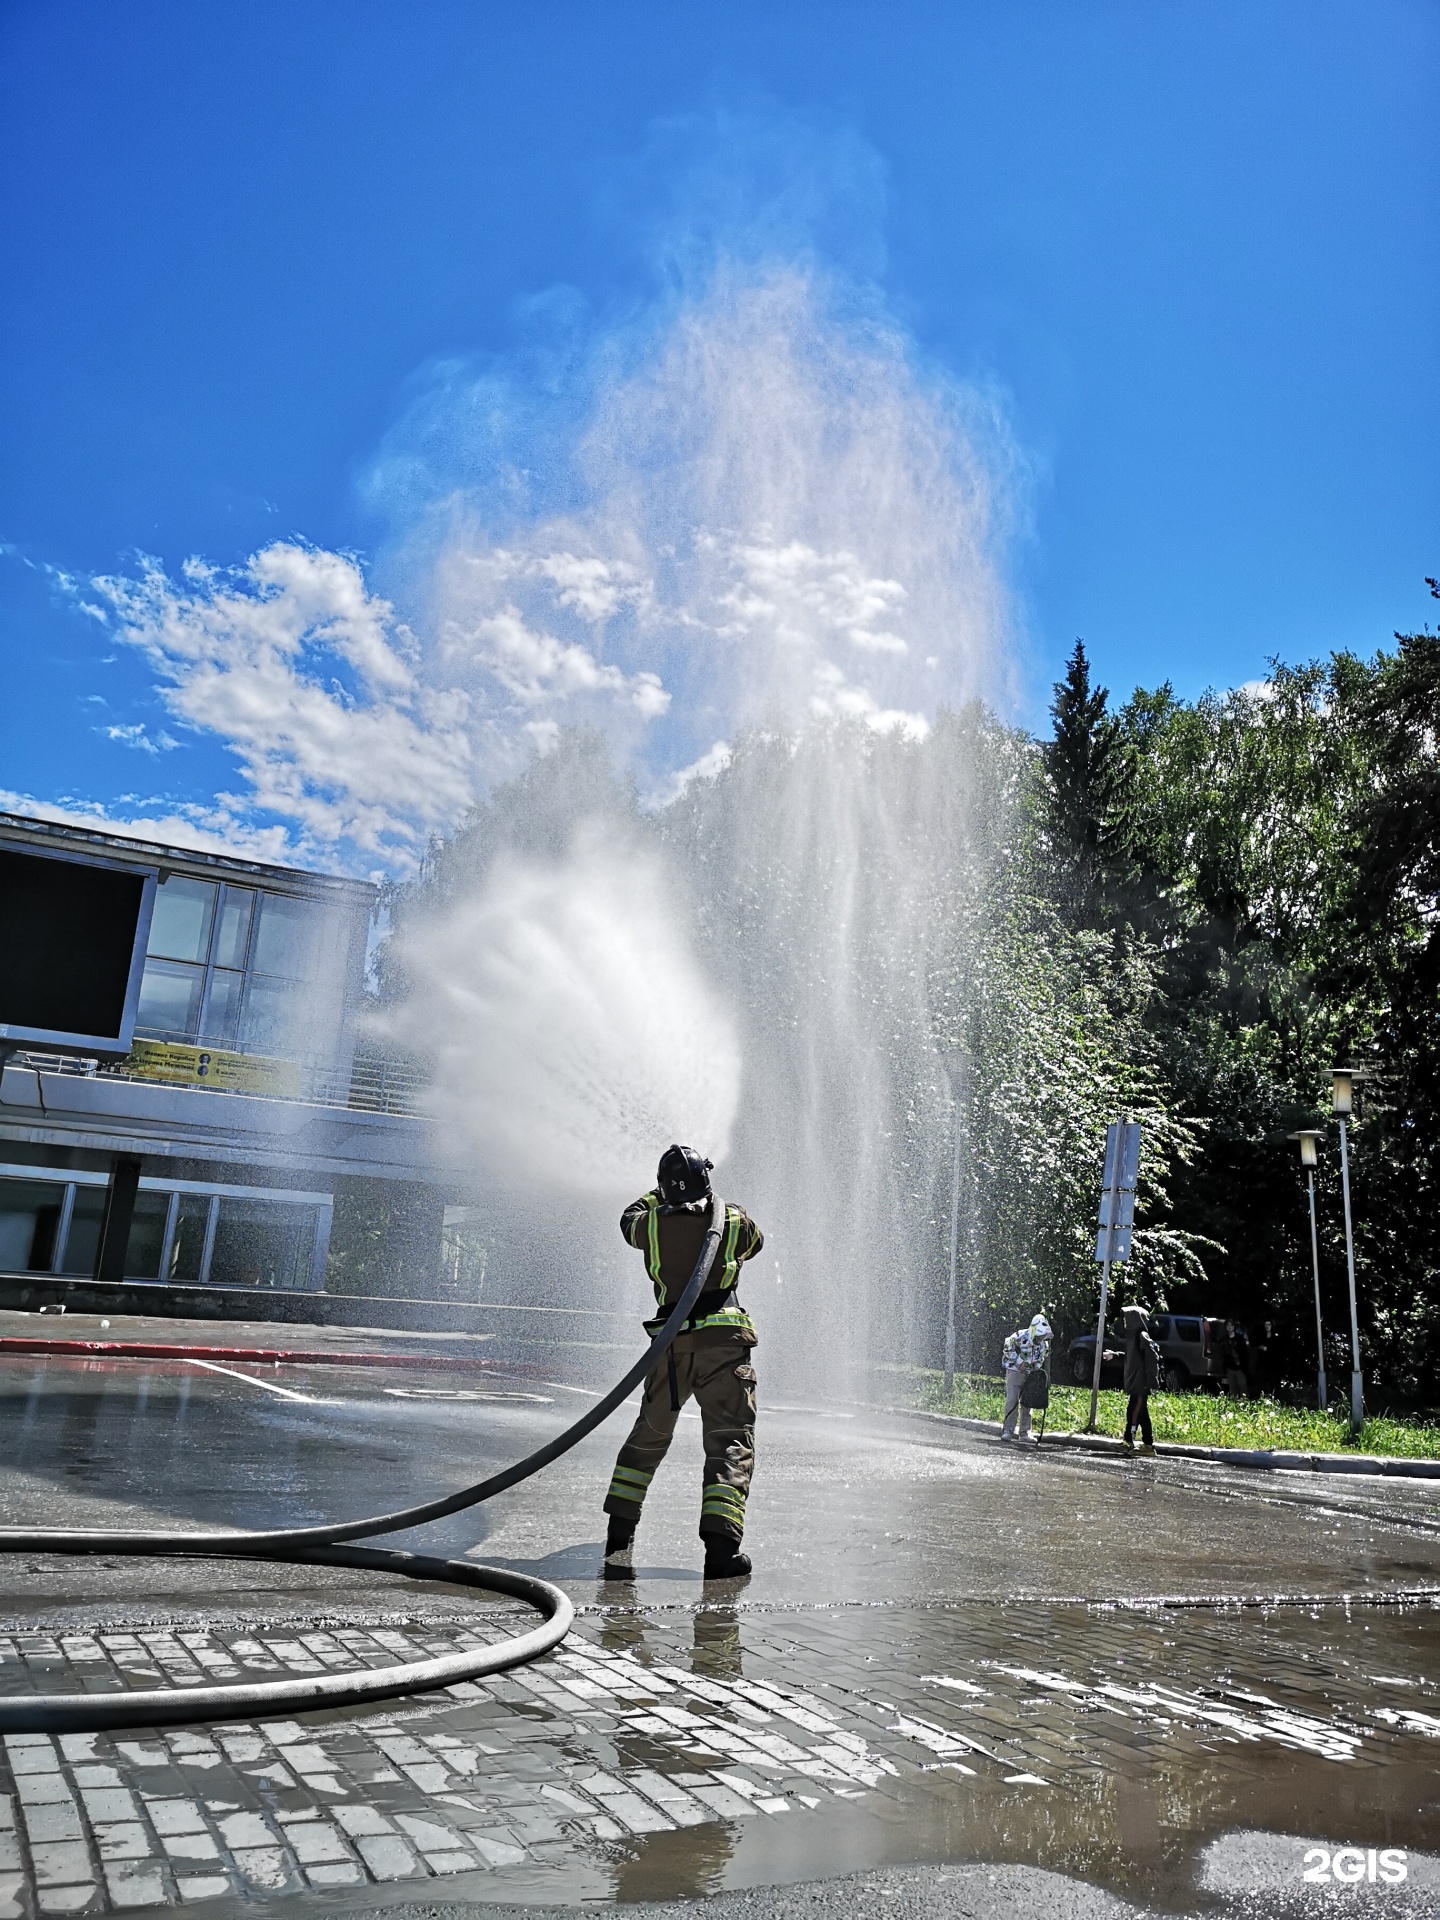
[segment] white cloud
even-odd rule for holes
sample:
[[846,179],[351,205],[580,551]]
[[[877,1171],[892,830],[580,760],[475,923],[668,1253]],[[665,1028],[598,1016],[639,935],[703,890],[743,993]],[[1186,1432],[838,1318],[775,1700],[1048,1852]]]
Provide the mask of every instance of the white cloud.
[[110,807],[72,796],[54,801],[0,788],[0,811],[155,843],[282,864],[292,861],[295,852],[285,826],[259,826],[244,818],[242,813],[222,804],[210,807],[175,802],[163,796],[149,802],[130,800],[129,806],[147,806],[158,810],[143,813],[128,811],[123,800]]
[[509,603],[497,613],[476,620],[467,633],[456,621],[448,624],[445,636],[449,652],[478,660],[502,687],[527,706],[582,694],[604,693],[621,696],[645,719],[659,717],[671,703],[657,674],[643,670],[629,677],[616,666],[602,662],[586,647],[528,627],[519,609]]
[[810,709],[816,718],[858,721],[879,735],[897,732],[914,739],[922,739],[929,732],[930,722],[923,713],[896,708],[881,707],[869,690],[848,681],[840,669],[829,663],[821,663],[815,670]]
[[905,655],[909,649],[904,639],[879,623],[893,620],[907,595],[900,581],[870,575],[855,554],[847,551],[821,552],[801,540],[792,540],[784,545],[750,544],[737,547],[732,557],[742,582],[721,600],[748,627],[768,625],[782,645],[842,639],[861,651]]
[[[647,581],[629,562],[584,559],[563,548],[535,557],[499,549],[477,557],[471,571],[487,590],[526,580],[560,619],[585,621],[585,640],[550,630],[510,600],[464,617],[440,617],[436,644],[425,650],[388,601],[371,591],[355,558],[278,541],[230,571],[190,560],[176,582],[155,562],[144,562],[139,577],[105,576],[83,584],[90,601],[103,606],[120,637],[143,653],[161,680],[160,698],[187,727],[222,740],[241,764],[250,792],[231,809],[235,818],[276,816],[290,824],[290,858],[338,846],[403,867],[413,863],[431,833],[453,827],[488,781],[523,760],[525,745],[548,751],[566,721],[621,712],[642,728],[665,714],[671,699],[658,673],[645,665],[627,669],[601,656],[594,626],[616,608],[644,604]],[[116,742],[155,755],[177,744],[169,733],[152,735],[141,725],[117,724],[102,730]]]
[[650,598],[650,583],[638,568],[622,560],[576,555],[567,551],[548,554],[532,563],[531,570],[554,583],[561,605],[575,608],[585,619],[598,624],[609,619],[625,606],[646,607]]
[[719,775],[730,763],[734,753],[731,744],[722,740],[716,742],[703,754],[673,775],[668,785],[650,804],[665,805],[677,798],[695,781],[712,779]]
[[112,741],[144,752],[154,757],[177,748],[180,744],[168,733],[163,730],[155,736],[150,735],[143,723],[113,725],[99,730]]
[[[386,601],[370,594],[353,558],[277,542],[237,569],[222,572],[192,560],[178,586],[152,561],[138,579],[105,576],[89,585],[108,606],[121,637],[142,652],[162,679],[161,698],[190,727],[222,738],[236,755],[251,787],[246,810],[293,821],[303,848],[349,841],[366,852],[402,858],[433,829],[451,824],[471,798],[464,695],[419,684],[411,660],[415,644]],[[336,674],[341,663],[353,671],[348,689]]]

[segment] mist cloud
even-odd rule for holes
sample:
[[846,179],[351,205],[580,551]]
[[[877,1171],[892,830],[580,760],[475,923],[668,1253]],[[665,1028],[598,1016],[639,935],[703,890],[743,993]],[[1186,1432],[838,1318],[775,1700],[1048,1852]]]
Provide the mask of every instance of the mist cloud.
[[230,570],[193,559],[175,579],[156,563],[86,582],[81,602],[149,661],[172,724],[222,740],[238,761],[243,790],[218,802],[235,821],[280,828],[293,857],[404,872],[487,791],[576,724],[601,730],[654,805],[719,764],[740,732],[848,720],[882,733],[924,734],[940,705],[1005,693],[1008,611],[1002,571],[1015,461],[1000,412],[986,396],[925,371],[904,333],[813,265],[721,262],[698,291],[667,296],[647,315],[572,349],[564,393],[504,397],[524,368],[446,369],[390,436],[367,481],[371,503],[387,506],[392,531],[372,561],[279,540]]

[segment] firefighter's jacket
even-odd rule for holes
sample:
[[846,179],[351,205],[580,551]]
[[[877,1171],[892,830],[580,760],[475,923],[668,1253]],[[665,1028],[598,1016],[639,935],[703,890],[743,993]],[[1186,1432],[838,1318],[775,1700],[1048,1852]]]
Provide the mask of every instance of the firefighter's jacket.
[[[713,1201],[694,1211],[685,1209],[663,1210],[657,1191],[651,1191],[629,1205],[621,1216],[621,1230],[628,1243],[644,1254],[648,1273],[655,1290],[659,1319],[646,1323],[648,1332],[657,1330],[691,1278],[712,1218]],[[763,1234],[742,1208],[726,1204],[724,1230],[705,1287],[696,1302],[684,1330],[690,1332],[711,1328],[731,1331],[754,1342],[753,1324],[734,1296],[742,1264],[762,1250]]]

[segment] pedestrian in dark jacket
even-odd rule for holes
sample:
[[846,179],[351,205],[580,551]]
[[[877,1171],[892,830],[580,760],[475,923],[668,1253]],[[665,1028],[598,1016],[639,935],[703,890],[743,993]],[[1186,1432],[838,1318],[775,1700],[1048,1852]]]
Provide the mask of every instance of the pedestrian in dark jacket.
[[1160,1378],[1160,1352],[1148,1331],[1148,1314],[1138,1306],[1125,1306],[1122,1316],[1125,1336],[1123,1387],[1128,1396],[1124,1441],[1126,1448],[1133,1451],[1135,1431],[1138,1425],[1142,1438],[1141,1453],[1154,1454],[1153,1431],[1148,1405],[1148,1395],[1158,1387]]
[[1248,1390],[1247,1374],[1249,1361],[1248,1347],[1244,1337],[1233,1320],[1227,1319],[1225,1323],[1221,1355],[1224,1389],[1229,1394],[1244,1397]]

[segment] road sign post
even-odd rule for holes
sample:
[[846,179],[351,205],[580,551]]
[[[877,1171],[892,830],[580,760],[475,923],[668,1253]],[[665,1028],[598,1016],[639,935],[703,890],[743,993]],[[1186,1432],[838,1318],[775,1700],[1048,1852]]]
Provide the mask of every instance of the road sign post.
[[1086,1432],[1095,1432],[1103,1355],[1111,1261],[1129,1258],[1131,1249],[1141,1130],[1139,1122],[1116,1121],[1107,1128],[1105,1162],[1095,1257],[1102,1265],[1101,1292],[1092,1381],[1092,1395]]

